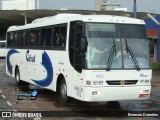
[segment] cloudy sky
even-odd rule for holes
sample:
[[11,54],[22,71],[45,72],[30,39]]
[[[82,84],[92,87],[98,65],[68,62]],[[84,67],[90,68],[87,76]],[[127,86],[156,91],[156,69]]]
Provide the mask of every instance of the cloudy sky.
[[[91,10],[95,10],[95,0],[40,0],[40,9],[60,9],[61,7],[65,8],[67,6],[71,9],[76,9]],[[160,0],[137,0],[137,11],[142,12],[151,12],[160,14]],[[133,1],[135,0],[117,0],[121,5],[123,7],[127,7],[129,12],[133,10]]]

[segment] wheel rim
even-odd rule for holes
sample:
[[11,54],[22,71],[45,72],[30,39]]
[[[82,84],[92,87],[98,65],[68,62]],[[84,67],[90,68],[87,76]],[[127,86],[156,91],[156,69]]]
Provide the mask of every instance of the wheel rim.
[[65,84],[62,84],[61,89],[61,94],[63,98],[66,98],[67,94],[67,88]]

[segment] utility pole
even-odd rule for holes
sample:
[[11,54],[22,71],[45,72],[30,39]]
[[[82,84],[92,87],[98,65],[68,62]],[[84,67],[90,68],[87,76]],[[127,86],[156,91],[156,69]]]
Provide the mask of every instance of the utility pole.
[[137,7],[136,4],[136,0],[134,0],[133,10],[134,14],[134,18],[136,18]]

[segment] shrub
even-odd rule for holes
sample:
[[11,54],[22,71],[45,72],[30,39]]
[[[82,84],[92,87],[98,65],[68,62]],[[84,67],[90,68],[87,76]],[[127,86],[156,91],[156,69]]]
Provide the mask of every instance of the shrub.
[[155,70],[159,70],[160,68],[160,63],[158,62],[152,62],[152,69]]

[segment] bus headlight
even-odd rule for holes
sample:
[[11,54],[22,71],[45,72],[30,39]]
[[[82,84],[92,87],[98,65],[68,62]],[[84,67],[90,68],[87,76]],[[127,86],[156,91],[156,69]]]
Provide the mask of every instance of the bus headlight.
[[149,80],[145,80],[145,84],[149,84]]
[[140,83],[143,84],[144,84],[144,80],[140,80]]
[[93,85],[103,85],[103,81],[93,81]]
[[140,83],[143,84],[149,84],[149,80],[140,80]]

